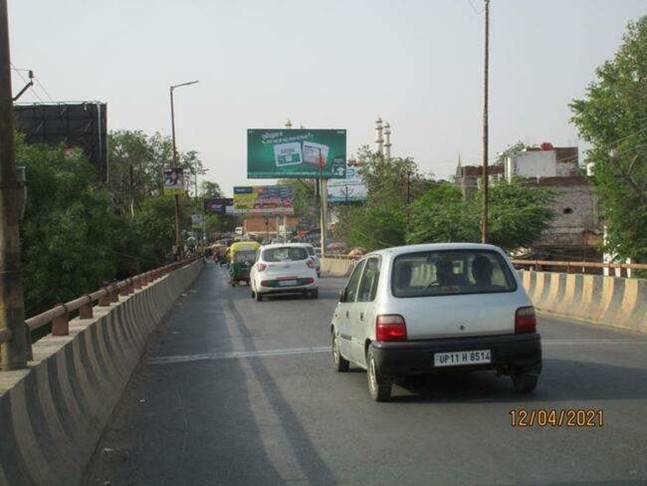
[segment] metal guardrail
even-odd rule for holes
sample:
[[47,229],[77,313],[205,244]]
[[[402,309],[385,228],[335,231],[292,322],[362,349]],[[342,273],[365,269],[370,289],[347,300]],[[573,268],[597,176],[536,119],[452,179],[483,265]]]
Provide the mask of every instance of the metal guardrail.
[[586,269],[611,269],[630,270],[647,270],[647,264],[633,263],[635,264],[617,263],[587,262],[567,261],[534,260],[512,259],[512,264],[527,267],[532,267],[536,270],[541,271],[545,267],[555,267],[566,268],[566,273],[576,273],[577,270],[581,269],[584,274]]
[[[126,296],[131,294],[152,282],[177,269],[195,261],[203,257],[197,256],[157,268],[153,270],[107,285],[101,289],[63,304],[58,305],[42,313],[25,320],[27,327],[30,332],[52,323],[51,334],[55,336],[64,336],[69,335],[69,326],[70,314],[78,311],[79,318],[88,319],[93,317],[93,307],[96,303],[100,306],[106,307],[119,300],[119,295]],[[3,328],[0,332],[0,344],[10,341],[12,332],[8,329]],[[27,341],[31,344],[31,338]]]

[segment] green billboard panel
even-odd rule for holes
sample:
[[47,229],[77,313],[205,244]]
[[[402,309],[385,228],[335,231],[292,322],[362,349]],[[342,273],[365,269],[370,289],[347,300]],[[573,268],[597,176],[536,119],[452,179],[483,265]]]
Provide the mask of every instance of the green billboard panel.
[[247,178],[346,178],[346,129],[247,129]]

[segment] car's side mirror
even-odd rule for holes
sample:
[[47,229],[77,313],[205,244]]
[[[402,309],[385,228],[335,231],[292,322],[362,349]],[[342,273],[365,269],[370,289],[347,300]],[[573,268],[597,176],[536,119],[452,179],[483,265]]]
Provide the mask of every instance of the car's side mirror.
[[347,300],[347,289],[345,288],[343,288],[340,292],[339,302],[346,302]]

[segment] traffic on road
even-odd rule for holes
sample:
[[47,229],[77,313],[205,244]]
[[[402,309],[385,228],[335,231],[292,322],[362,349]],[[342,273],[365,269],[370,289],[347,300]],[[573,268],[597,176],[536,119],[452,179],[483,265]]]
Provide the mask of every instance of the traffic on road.
[[[642,418],[647,402],[647,340],[644,335],[538,315],[536,327],[542,337],[543,367],[539,383],[531,395],[521,395],[491,371],[394,377],[389,403],[374,403],[367,387],[367,373],[353,361],[345,374],[333,370],[336,358],[331,353],[331,324],[338,309],[340,292],[348,288],[348,279],[323,277],[319,282],[319,300],[309,300],[300,295],[274,296],[262,302],[250,301],[248,286],[230,287],[226,270],[211,262],[198,280],[153,337],[141,367],[131,381],[87,471],[86,484],[387,484],[405,481],[411,484],[508,484],[631,483],[647,476],[644,439],[647,429]],[[439,299],[513,296],[520,308],[527,305],[522,296],[512,293],[460,294],[461,285]],[[469,249],[467,264],[484,254],[503,273],[506,268],[495,252]],[[425,249],[425,256],[406,254],[401,261],[425,266],[435,250]],[[503,299],[501,305],[507,309],[509,332],[515,324],[514,308]],[[438,293],[438,288],[422,289],[402,286],[402,292]],[[457,317],[470,314],[468,301],[454,308]],[[425,332],[411,319],[407,321],[407,332]],[[429,320],[440,317],[431,303],[427,309]],[[467,359],[488,360],[485,352]],[[463,359],[449,353],[443,360]],[[497,361],[493,346],[488,359]],[[488,326],[477,319],[472,326]],[[425,273],[411,272],[422,280]],[[499,282],[508,286],[505,274]],[[377,296],[386,291],[378,285]],[[477,335],[487,329],[475,327]],[[484,351],[482,345],[469,350]]]

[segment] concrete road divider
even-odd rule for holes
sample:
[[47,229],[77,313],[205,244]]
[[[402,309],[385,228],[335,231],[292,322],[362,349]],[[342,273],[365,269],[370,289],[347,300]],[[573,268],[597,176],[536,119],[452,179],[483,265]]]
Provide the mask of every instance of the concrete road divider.
[[331,258],[325,257],[321,259],[321,264],[322,274],[333,277],[344,277],[349,276],[356,261],[348,258]]
[[647,280],[594,275],[571,274],[547,272],[521,271],[523,285],[538,310],[549,313],[625,329],[647,332]]
[[69,336],[48,336],[33,344],[34,359],[27,370],[0,372],[0,485],[74,485],[80,483],[85,466],[91,457],[102,432],[144,350],[148,335],[167,313],[178,298],[193,282],[204,266],[204,260],[199,259],[141,288],[106,307],[94,307],[94,318],[71,320]]

